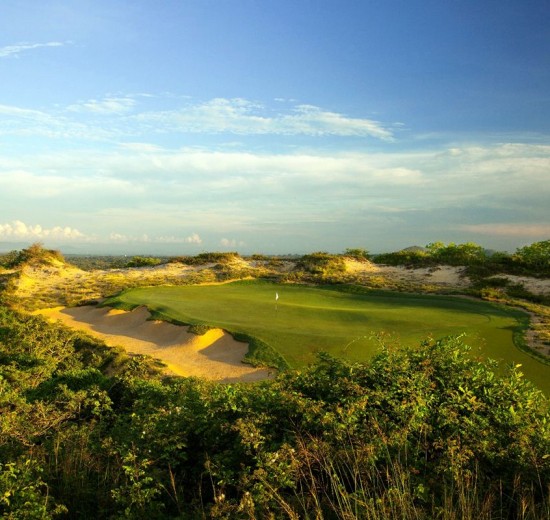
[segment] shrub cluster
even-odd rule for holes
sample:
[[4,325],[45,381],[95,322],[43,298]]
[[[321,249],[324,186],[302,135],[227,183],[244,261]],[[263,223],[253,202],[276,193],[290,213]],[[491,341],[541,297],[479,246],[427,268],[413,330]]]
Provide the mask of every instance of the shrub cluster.
[[5,266],[9,268],[18,267],[24,265],[38,266],[39,265],[46,265],[56,261],[65,263],[63,255],[58,250],[50,250],[43,247],[41,243],[34,243],[27,248],[20,251],[14,251],[5,255],[3,261]]
[[493,275],[497,273],[522,274],[534,276],[550,276],[550,240],[538,242],[518,249],[512,255],[504,252],[489,252],[479,245],[471,242],[461,244],[437,242],[431,243],[424,248],[410,248],[395,252],[377,255],[373,260],[378,264],[395,265],[407,265],[415,267],[427,267],[440,264],[458,266],[467,266],[469,275],[481,277]]
[[344,258],[340,255],[336,255],[325,252],[316,252],[302,256],[296,263],[296,270],[322,277],[342,273],[346,270]]
[[156,266],[162,263],[162,259],[155,257],[150,257],[134,256],[126,265],[126,267],[149,267]]
[[415,348],[384,347],[370,363],[349,365],[322,354],[316,364],[300,372],[283,372],[276,380],[253,385],[220,385],[194,379],[158,379],[142,358],[124,359],[98,343],[34,317],[25,316],[0,308],[0,515],[9,518],[206,518],[447,519],[548,518],[550,511],[550,416],[547,399],[523,379],[518,366],[499,378],[488,363],[475,360],[459,337],[427,341]]
[[204,265],[213,263],[216,264],[228,264],[242,257],[236,252],[206,252],[193,256],[184,256],[174,257],[171,261],[182,263],[188,265]]

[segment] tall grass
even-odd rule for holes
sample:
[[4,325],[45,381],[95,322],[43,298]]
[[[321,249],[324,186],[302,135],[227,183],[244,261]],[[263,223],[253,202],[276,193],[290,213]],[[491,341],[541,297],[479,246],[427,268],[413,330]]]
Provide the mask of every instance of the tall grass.
[[[289,519],[342,520],[362,519],[367,520],[502,520],[506,519],[529,520],[547,520],[550,516],[550,483],[541,482],[538,488],[532,485],[525,486],[520,475],[515,476],[511,495],[505,492],[506,483],[496,475],[490,484],[483,483],[484,477],[477,467],[472,471],[460,469],[459,465],[449,469],[452,476],[442,482],[438,496],[428,494],[420,478],[416,478],[418,471],[408,465],[406,460],[390,456],[390,447],[386,445],[388,457],[383,461],[376,461],[370,444],[354,445],[352,441],[336,450],[320,438],[301,438],[293,455],[292,463],[297,469],[297,486],[292,490],[271,489],[273,501],[278,504],[282,513]],[[266,478],[262,483],[269,488],[269,483]],[[541,503],[540,496],[546,497]]]

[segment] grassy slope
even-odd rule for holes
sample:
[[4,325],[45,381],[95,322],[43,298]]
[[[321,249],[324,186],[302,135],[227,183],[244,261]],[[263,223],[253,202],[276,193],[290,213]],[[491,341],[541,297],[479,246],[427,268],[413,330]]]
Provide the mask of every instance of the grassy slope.
[[[550,394],[549,367],[538,362],[515,347],[513,336],[525,314],[486,303],[451,297],[418,295],[377,291],[355,294],[328,288],[309,287],[298,285],[279,285],[262,282],[237,282],[223,285],[141,288],[129,290],[110,300],[108,304],[129,307],[145,304],[152,310],[171,320],[187,323],[202,323],[220,327],[232,332],[246,333],[270,345],[283,356],[291,367],[299,367],[311,362],[318,351],[326,351],[335,356],[357,361],[368,359],[378,348],[377,334],[390,334],[404,344],[413,345],[430,335],[437,337],[448,335],[466,333],[466,341],[484,355],[510,363],[521,363],[528,378]],[[279,301],[275,301],[275,292],[279,293]]]

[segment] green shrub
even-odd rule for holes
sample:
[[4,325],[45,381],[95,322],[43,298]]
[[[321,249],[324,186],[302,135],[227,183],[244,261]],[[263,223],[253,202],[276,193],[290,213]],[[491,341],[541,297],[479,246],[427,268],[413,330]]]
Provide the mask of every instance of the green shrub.
[[352,258],[356,260],[361,261],[369,260],[370,258],[369,252],[365,249],[357,248],[347,248],[343,254],[344,256]]
[[34,266],[43,265],[48,265],[52,262],[58,261],[59,262],[65,262],[63,255],[58,251],[45,249],[41,243],[35,243],[28,247],[18,252],[15,256],[11,254],[8,267],[16,267],[24,265],[30,265]]
[[201,253],[195,256],[186,256],[173,258],[173,261],[179,262],[188,265],[204,265],[212,263],[225,265],[241,258],[237,252],[204,252],[206,253]]
[[332,275],[345,272],[346,268],[344,258],[338,255],[335,255],[324,252],[318,252],[306,255],[305,255],[300,258],[296,264],[296,270],[300,271],[301,270],[314,275],[325,276]]
[[47,484],[42,480],[43,470],[35,459],[29,458],[23,458],[4,464],[0,463],[0,514],[2,518],[15,519],[50,519],[68,512],[63,505],[56,504],[55,500],[49,495]]
[[161,259],[152,257],[148,257],[134,256],[126,265],[126,267],[145,267],[156,266],[161,264]]

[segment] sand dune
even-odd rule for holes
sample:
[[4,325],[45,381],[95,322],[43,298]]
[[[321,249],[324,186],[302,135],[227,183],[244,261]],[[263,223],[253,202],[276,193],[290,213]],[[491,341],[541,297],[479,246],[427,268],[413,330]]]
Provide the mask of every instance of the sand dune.
[[201,336],[188,332],[188,328],[156,320],[150,320],[151,315],[146,307],[139,307],[130,312],[92,306],[83,306],[72,308],[60,307],[41,310],[37,312],[51,320],[59,320],[70,327],[85,331],[103,340],[107,345],[124,347],[130,353],[147,355],[160,360],[167,365],[167,373],[183,376],[194,376],[222,382],[243,381],[253,381],[269,378],[274,370],[255,368],[241,363],[249,346],[245,343],[236,341],[232,336],[221,329],[211,329]]

